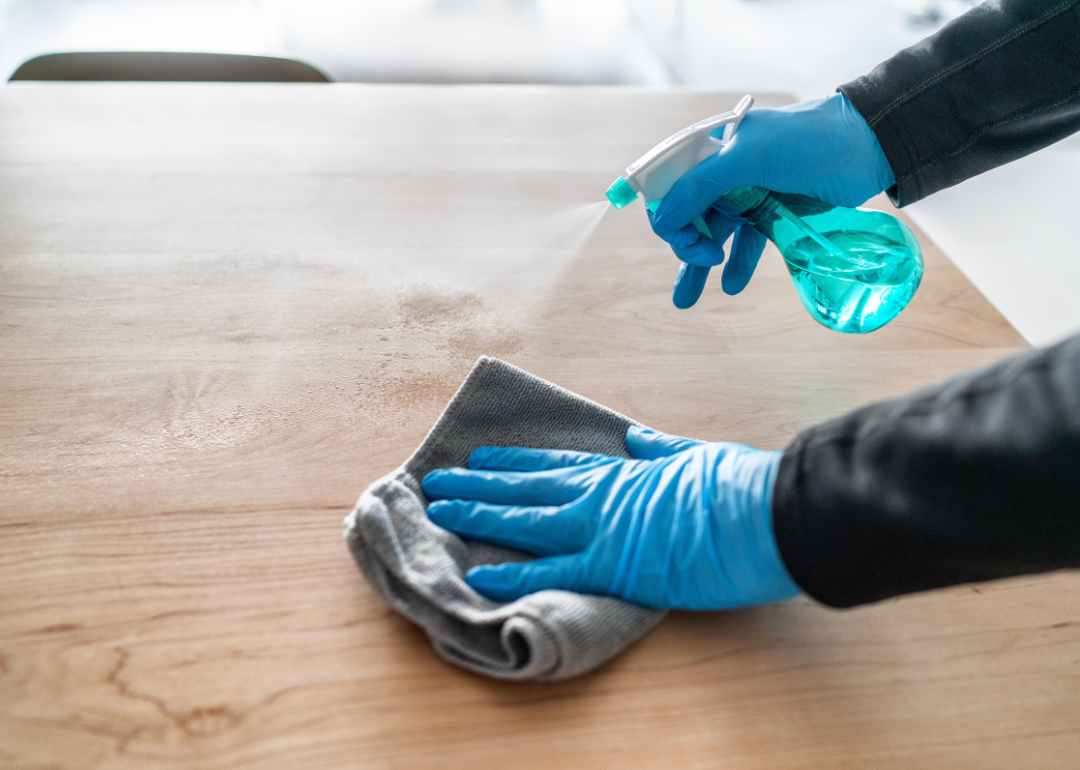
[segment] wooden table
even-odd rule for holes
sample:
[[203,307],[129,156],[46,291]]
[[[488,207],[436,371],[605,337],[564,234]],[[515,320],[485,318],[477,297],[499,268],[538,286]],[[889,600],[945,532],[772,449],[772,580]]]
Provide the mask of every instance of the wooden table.
[[361,579],[341,539],[341,520],[363,487],[407,458],[479,354],[495,355],[669,432],[782,448],[804,426],[1001,357],[1024,345],[1020,337],[925,237],[926,275],[912,306],[889,327],[861,339],[826,331],[805,314],[776,252],[768,251],[749,289],[734,299],[712,284],[697,308],[678,312],[668,300],[677,261],[649,231],[640,207],[606,213],[583,248],[575,248],[575,226],[623,167],[668,132],[733,105],[736,94],[603,89],[303,86],[35,86],[0,89],[0,764],[5,768],[607,768],[1075,768],[1080,754],[1080,579],[1057,574],[943,591],[838,613],[804,599],[742,612],[673,615],[648,637],[594,675],[558,685],[497,684],[437,660],[420,631],[388,611]]

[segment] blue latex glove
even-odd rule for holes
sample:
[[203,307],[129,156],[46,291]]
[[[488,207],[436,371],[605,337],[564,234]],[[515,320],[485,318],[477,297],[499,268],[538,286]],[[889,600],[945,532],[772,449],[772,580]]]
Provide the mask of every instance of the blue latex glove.
[[[723,243],[734,233],[731,256],[722,276],[722,290],[731,295],[744,290],[763,251],[766,239],[719,199],[730,190],[750,184],[778,192],[802,194],[837,206],[856,207],[895,184],[894,174],[875,135],[861,115],[841,93],[822,99],[807,101],[784,108],[751,110],[745,117],[734,139],[719,153],[702,162],[683,175],[648,216],[654,232],[671,245],[677,257],[685,263],[677,279],[672,301],[679,308],[692,306],[699,298],[710,268],[724,262]],[[715,238],[703,237],[690,223],[701,215]]]
[[506,602],[548,588],[607,595],[654,607],[705,610],[726,609],[783,600],[801,592],[785,569],[771,529],[771,496],[781,454],[732,443],[702,443],[632,426],[625,439],[633,460],[569,451],[485,447],[473,451],[467,469],[434,470],[422,479],[422,488],[429,499],[428,516],[433,522],[465,537],[523,550],[543,557],[533,561],[474,567],[465,578],[480,594]]

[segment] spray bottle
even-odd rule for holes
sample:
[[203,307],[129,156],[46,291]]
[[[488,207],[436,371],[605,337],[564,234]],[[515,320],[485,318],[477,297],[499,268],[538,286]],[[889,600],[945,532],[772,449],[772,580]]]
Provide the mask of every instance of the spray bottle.
[[[805,196],[777,193],[749,185],[731,190],[720,199],[778,246],[804,306],[813,318],[828,328],[845,333],[869,333],[891,321],[907,306],[919,286],[923,271],[922,251],[912,231],[895,217],[883,212],[832,206]],[[609,202],[621,209],[641,195],[652,211],[680,176],[730,142],[754,100],[747,94],[732,111],[700,121],[667,138],[637,161],[606,192]],[[700,216],[692,222],[704,238],[713,236]],[[712,130],[724,126],[720,137],[712,137]],[[710,268],[690,265],[684,269],[706,271]]]

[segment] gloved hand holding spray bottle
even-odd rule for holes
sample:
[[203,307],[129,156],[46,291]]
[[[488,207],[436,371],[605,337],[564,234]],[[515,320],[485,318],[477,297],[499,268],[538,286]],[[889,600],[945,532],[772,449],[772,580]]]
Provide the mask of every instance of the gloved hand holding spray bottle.
[[[724,260],[720,242],[735,230],[732,259],[724,274],[724,289],[734,295],[746,285],[766,237],[778,246],[806,309],[820,324],[843,333],[869,333],[890,322],[910,302],[921,280],[923,263],[919,244],[909,228],[888,213],[837,205],[841,203],[858,205],[893,183],[891,171],[870,129],[842,95],[796,106],[797,112],[762,109],[756,131],[759,146],[743,153],[752,162],[734,163],[725,157],[735,149],[736,132],[754,101],[746,95],[734,110],[696,123],[663,141],[634,163],[606,192],[615,208],[622,208],[643,194],[654,229],[669,241],[684,263],[677,279],[673,299],[678,307],[688,307],[698,300],[711,266]],[[754,151],[770,140],[770,126],[782,124],[781,143],[802,139],[798,147],[785,147],[783,162],[776,163]],[[776,192],[754,183],[731,187],[723,181],[740,178],[771,182],[790,191]],[[835,155],[851,156],[851,171],[845,174]],[[829,176],[815,177],[815,162],[830,170]],[[814,192],[813,198],[790,190]]]
[[[468,467],[431,471],[422,481],[431,521],[465,537],[515,548],[541,557],[531,561],[474,566],[465,581],[482,595],[503,602],[550,588],[612,596],[653,607],[716,610],[780,601],[802,592],[786,568],[772,527],[772,494],[783,453],[723,442],[704,443],[630,426],[625,441],[628,458],[554,450],[480,447],[468,458]],[[750,116],[738,147],[734,136],[753,101],[746,96],[734,111],[692,125],[651,150],[608,190],[608,199],[620,209],[644,193],[654,231],[670,243],[683,264],[673,298],[680,308],[695,303],[711,267],[723,262],[722,242],[734,232],[732,253],[723,275],[724,290],[734,295],[747,284],[767,236],[779,246],[805,306],[826,327],[853,334],[878,329],[898,314],[916,291],[923,269],[919,246],[909,229],[889,214],[853,208],[894,183],[892,171],[871,129],[841,94],[779,110],[758,110]]]

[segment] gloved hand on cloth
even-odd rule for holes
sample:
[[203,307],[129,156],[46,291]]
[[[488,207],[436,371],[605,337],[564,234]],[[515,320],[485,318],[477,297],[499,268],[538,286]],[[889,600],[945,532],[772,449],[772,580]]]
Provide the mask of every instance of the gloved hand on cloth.
[[774,538],[771,519],[771,495],[781,454],[732,443],[703,443],[633,426],[627,431],[626,448],[633,459],[568,451],[483,447],[472,452],[467,467],[433,471],[422,479],[423,492],[433,501],[427,511],[431,521],[468,539],[480,540],[537,554],[538,560],[474,567],[465,578],[471,587],[490,598],[506,602],[547,588],[613,596],[650,607],[701,610],[720,610],[784,600],[802,592],[786,571]]

